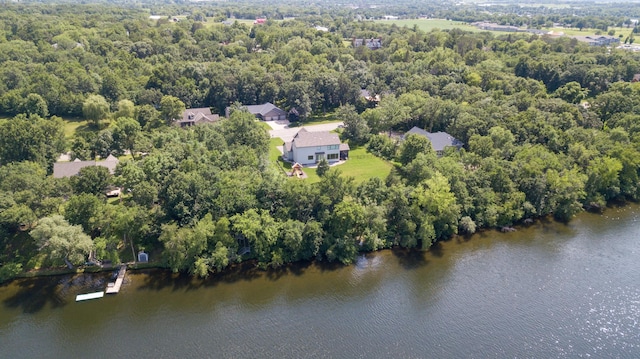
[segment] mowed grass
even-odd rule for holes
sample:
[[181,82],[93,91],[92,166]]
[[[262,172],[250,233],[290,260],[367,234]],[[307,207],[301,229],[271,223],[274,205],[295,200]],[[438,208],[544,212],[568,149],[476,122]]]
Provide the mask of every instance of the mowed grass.
[[291,127],[300,127],[310,125],[316,125],[320,124],[333,123],[343,121],[335,116],[335,112],[329,112],[327,113],[323,113],[313,114],[309,116],[303,121],[294,122],[289,125]]
[[393,166],[392,164],[370,153],[368,153],[364,147],[353,147],[349,152],[349,159],[344,163],[334,167],[339,168],[343,175],[347,176],[354,177],[355,183],[359,183],[375,177],[383,179],[388,176]]
[[66,138],[71,139],[75,134],[79,132],[94,131],[96,130],[92,124],[82,118],[76,117],[67,117],[63,118],[64,124],[64,133]]
[[[343,176],[353,177],[355,183],[360,183],[372,178],[377,177],[383,179],[387,177],[394,165],[367,152],[364,147],[353,147],[349,153],[349,159],[343,163],[338,165],[333,165],[331,169],[337,169],[341,172]],[[278,148],[285,142],[279,138],[271,138],[270,145],[269,160],[285,172],[291,171],[291,164],[282,159],[280,150]],[[304,180],[312,183],[320,182],[320,178],[316,172],[316,168],[305,167],[303,170],[308,177]],[[292,176],[290,180],[300,180]]]

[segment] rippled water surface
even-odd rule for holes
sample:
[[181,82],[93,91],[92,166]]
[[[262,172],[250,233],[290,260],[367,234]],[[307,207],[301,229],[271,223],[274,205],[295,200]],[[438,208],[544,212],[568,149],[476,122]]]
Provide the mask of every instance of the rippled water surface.
[[0,357],[13,358],[139,357],[156,358],[263,358],[347,357],[352,358],[485,358],[508,357],[531,358],[639,358],[640,350],[640,207],[634,205],[607,211],[604,215],[584,214],[567,225],[545,221],[509,234],[486,232],[468,239],[456,239],[440,244],[428,253],[386,251],[362,256],[350,267],[305,265],[280,271],[231,273],[201,282],[160,272],[130,273],[120,294],[77,304],[74,295],[104,287],[107,277],[100,275],[65,276],[13,282],[0,288]]

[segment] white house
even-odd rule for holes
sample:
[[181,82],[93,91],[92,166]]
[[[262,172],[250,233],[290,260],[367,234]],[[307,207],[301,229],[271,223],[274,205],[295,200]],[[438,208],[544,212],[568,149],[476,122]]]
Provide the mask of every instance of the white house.
[[337,134],[328,131],[318,132],[310,132],[303,128],[294,136],[292,141],[283,143],[283,158],[289,161],[298,163],[302,165],[313,165],[324,158],[329,162],[336,162],[340,160],[346,160],[348,157],[349,148],[348,144],[341,143]]

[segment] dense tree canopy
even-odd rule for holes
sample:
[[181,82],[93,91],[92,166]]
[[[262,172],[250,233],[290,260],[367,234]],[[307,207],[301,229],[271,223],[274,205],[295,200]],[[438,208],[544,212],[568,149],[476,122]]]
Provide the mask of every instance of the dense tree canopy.
[[[555,23],[604,30],[613,25],[631,26],[626,17],[640,14],[638,6],[630,4],[626,13],[594,4],[589,8],[529,9],[531,16],[518,6],[495,5],[505,11],[491,14],[478,5],[416,4],[403,1],[385,8],[363,7],[351,10],[333,1],[301,7],[294,0],[277,7],[241,1],[233,4],[148,4],[158,14],[179,16],[180,21],[152,20],[138,6],[5,4],[0,31],[0,135],[0,260],[7,273],[36,266],[30,259],[43,254],[53,266],[65,260],[81,264],[91,249],[99,259],[133,260],[134,250],[150,250],[167,268],[205,277],[236,262],[250,259],[264,267],[311,259],[351,263],[357,252],[395,246],[427,249],[436,241],[486,228],[502,228],[549,215],[566,222],[582,210],[602,210],[609,202],[640,199],[640,85],[631,81],[640,70],[640,54],[615,48],[591,46],[567,37],[554,38],[527,33],[468,32],[458,29],[427,31],[367,20],[402,10],[402,17],[427,13],[458,21],[488,21],[536,28]],[[322,164],[317,182],[287,178],[281,168],[269,159],[274,146],[263,126],[241,106],[271,102],[305,121],[334,118],[345,122],[340,136],[354,149],[364,148],[393,167],[388,178],[358,178]],[[60,153],[70,150],[73,157],[85,160],[124,155],[113,176],[104,167],[88,167],[72,178],[52,178],[51,170]],[[182,128],[171,126],[186,108],[206,107],[221,115],[230,106],[231,115],[213,124]],[[402,136],[414,126],[432,132],[444,132],[461,141],[461,148],[436,153],[430,140],[420,135]],[[264,24],[250,26],[240,20],[228,25],[221,23],[231,12],[238,18],[268,17]],[[353,45],[353,38],[381,38],[381,49]],[[123,188],[122,198],[106,201],[103,191],[113,183]],[[91,123],[74,130],[58,116],[76,116]]]

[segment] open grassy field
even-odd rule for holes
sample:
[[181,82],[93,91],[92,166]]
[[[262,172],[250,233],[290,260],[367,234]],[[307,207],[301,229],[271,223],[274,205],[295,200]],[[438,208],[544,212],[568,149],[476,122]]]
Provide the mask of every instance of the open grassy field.
[[[578,28],[557,28],[543,28],[543,30],[552,31],[558,34],[562,33],[567,36],[589,36],[594,35],[598,32],[602,32],[602,35],[607,35],[607,32],[598,29],[584,28],[581,30]],[[631,34],[632,28],[613,27],[609,27],[609,30],[615,30],[614,36],[619,36],[621,33],[623,36],[622,42],[625,40],[623,39]]]
[[399,20],[377,20],[375,21],[391,25],[394,24],[400,27],[406,26],[407,27],[412,28],[416,26],[423,31],[428,32],[434,29],[438,29],[443,30],[457,28],[467,31],[478,32],[483,31],[465,22],[453,21],[442,19],[401,19]]

